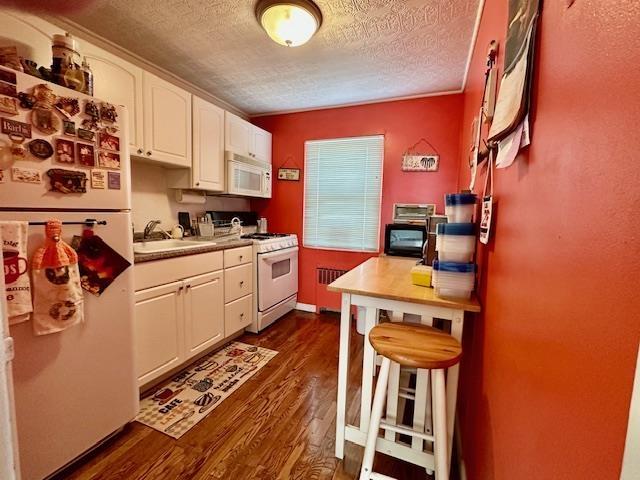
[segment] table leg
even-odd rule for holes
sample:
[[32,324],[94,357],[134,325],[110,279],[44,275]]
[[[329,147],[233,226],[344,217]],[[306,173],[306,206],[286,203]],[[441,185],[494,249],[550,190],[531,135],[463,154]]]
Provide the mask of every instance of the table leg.
[[[456,409],[458,388],[459,368],[459,363],[454,366],[449,368],[447,372],[446,388],[447,408],[447,435],[448,439],[447,452],[448,464],[451,465],[451,460]],[[464,315],[464,310],[455,310],[451,325],[451,335],[459,341],[462,342]]]
[[375,373],[375,366],[376,354],[369,340],[369,334],[371,330],[376,324],[378,320],[379,310],[373,307],[367,306],[365,312],[365,329],[364,340],[363,363],[361,398],[360,427],[361,432],[367,432],[370,419],[372,398],[373,386],[373,380]]
[[342,296],[341,309],[338,374],[337,405],[336,420],[336,432],[335,455],[337,458],[344,459],[344,452],[347,402],[348,378],[350,350],[351,312],[351,295],[343,292]]
[[[399,399],[400,373],[400,365],[395,362],[391,362],[387,390],[386,423],[394,425],[397,424]],[[393,312],[391,316],[391,322],[402,322],[403,318],[402,312]],[[396,433],[390,430],[385,430],[385,439],[392,441],[396,441]]]

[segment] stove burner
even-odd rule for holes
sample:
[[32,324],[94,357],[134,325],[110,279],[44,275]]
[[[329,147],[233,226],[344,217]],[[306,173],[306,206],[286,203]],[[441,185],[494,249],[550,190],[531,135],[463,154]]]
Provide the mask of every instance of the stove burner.
[[251,234],[247,234],[243,235],[242,236],[241,238],[245,239],[266,240],[274,238],[287,237],[291,235],[289,234],[275,233],[255,233]]

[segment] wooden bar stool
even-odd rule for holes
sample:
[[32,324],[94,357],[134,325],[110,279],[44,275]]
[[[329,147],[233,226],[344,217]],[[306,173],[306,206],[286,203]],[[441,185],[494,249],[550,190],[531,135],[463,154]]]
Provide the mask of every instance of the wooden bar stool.
[[[360,480],[391,479],[390,477],[373,472],[372,469],[379,429],[383,429],[433,442],[434,450],[436,480],[448,480],[449,473],[446,417],[445,369],[457,364],[462,354],[461,344],[455,338],[437,329],[423,325],[391,322],[377,325],[370,331],[369,340],[374,350],[383,357],[378,377],[371,413],[369,426],[360,476]],[[386,396],[389,373],[391,362],[395,362],[403,366],[429,370],[432,378],[432,398],[433,436],[401,426],[393,425],[382,420],[382,415]]]

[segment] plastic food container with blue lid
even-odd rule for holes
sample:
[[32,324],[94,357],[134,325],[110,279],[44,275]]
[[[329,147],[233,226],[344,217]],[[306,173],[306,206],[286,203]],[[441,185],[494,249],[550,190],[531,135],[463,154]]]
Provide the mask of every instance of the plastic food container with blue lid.
[[433,264],[433,269],[432,273],[433,279],[433,286],[437,296],[448,298],[469,299],[474,289],[476,268],[476,264],[470,263],[446,262],[445,261],[435,260]]
[[474,223],[442,223],[437,225],[436,230],[437,235],[435,248],[438,253],[438,260],[445,262],[454,262],[467,263],[472,262],[475,251],[476,243],[476,231]]
[[445,194],[445,214],[447,217],[449,223],[468,223],[473,221],[477,199],[476,194],[470,193]]

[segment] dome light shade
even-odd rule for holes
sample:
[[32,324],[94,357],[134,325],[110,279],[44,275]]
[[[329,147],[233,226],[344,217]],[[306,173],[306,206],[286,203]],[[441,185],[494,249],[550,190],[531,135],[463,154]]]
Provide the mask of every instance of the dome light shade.
[[309,41],[319,28],[322,22],[322,15],[318,7],[309,0],[292,0],[286,1],[260,0],[256,7],[256,16],[259,22],[270,38],[281,45],[293,47],[302,45]]

